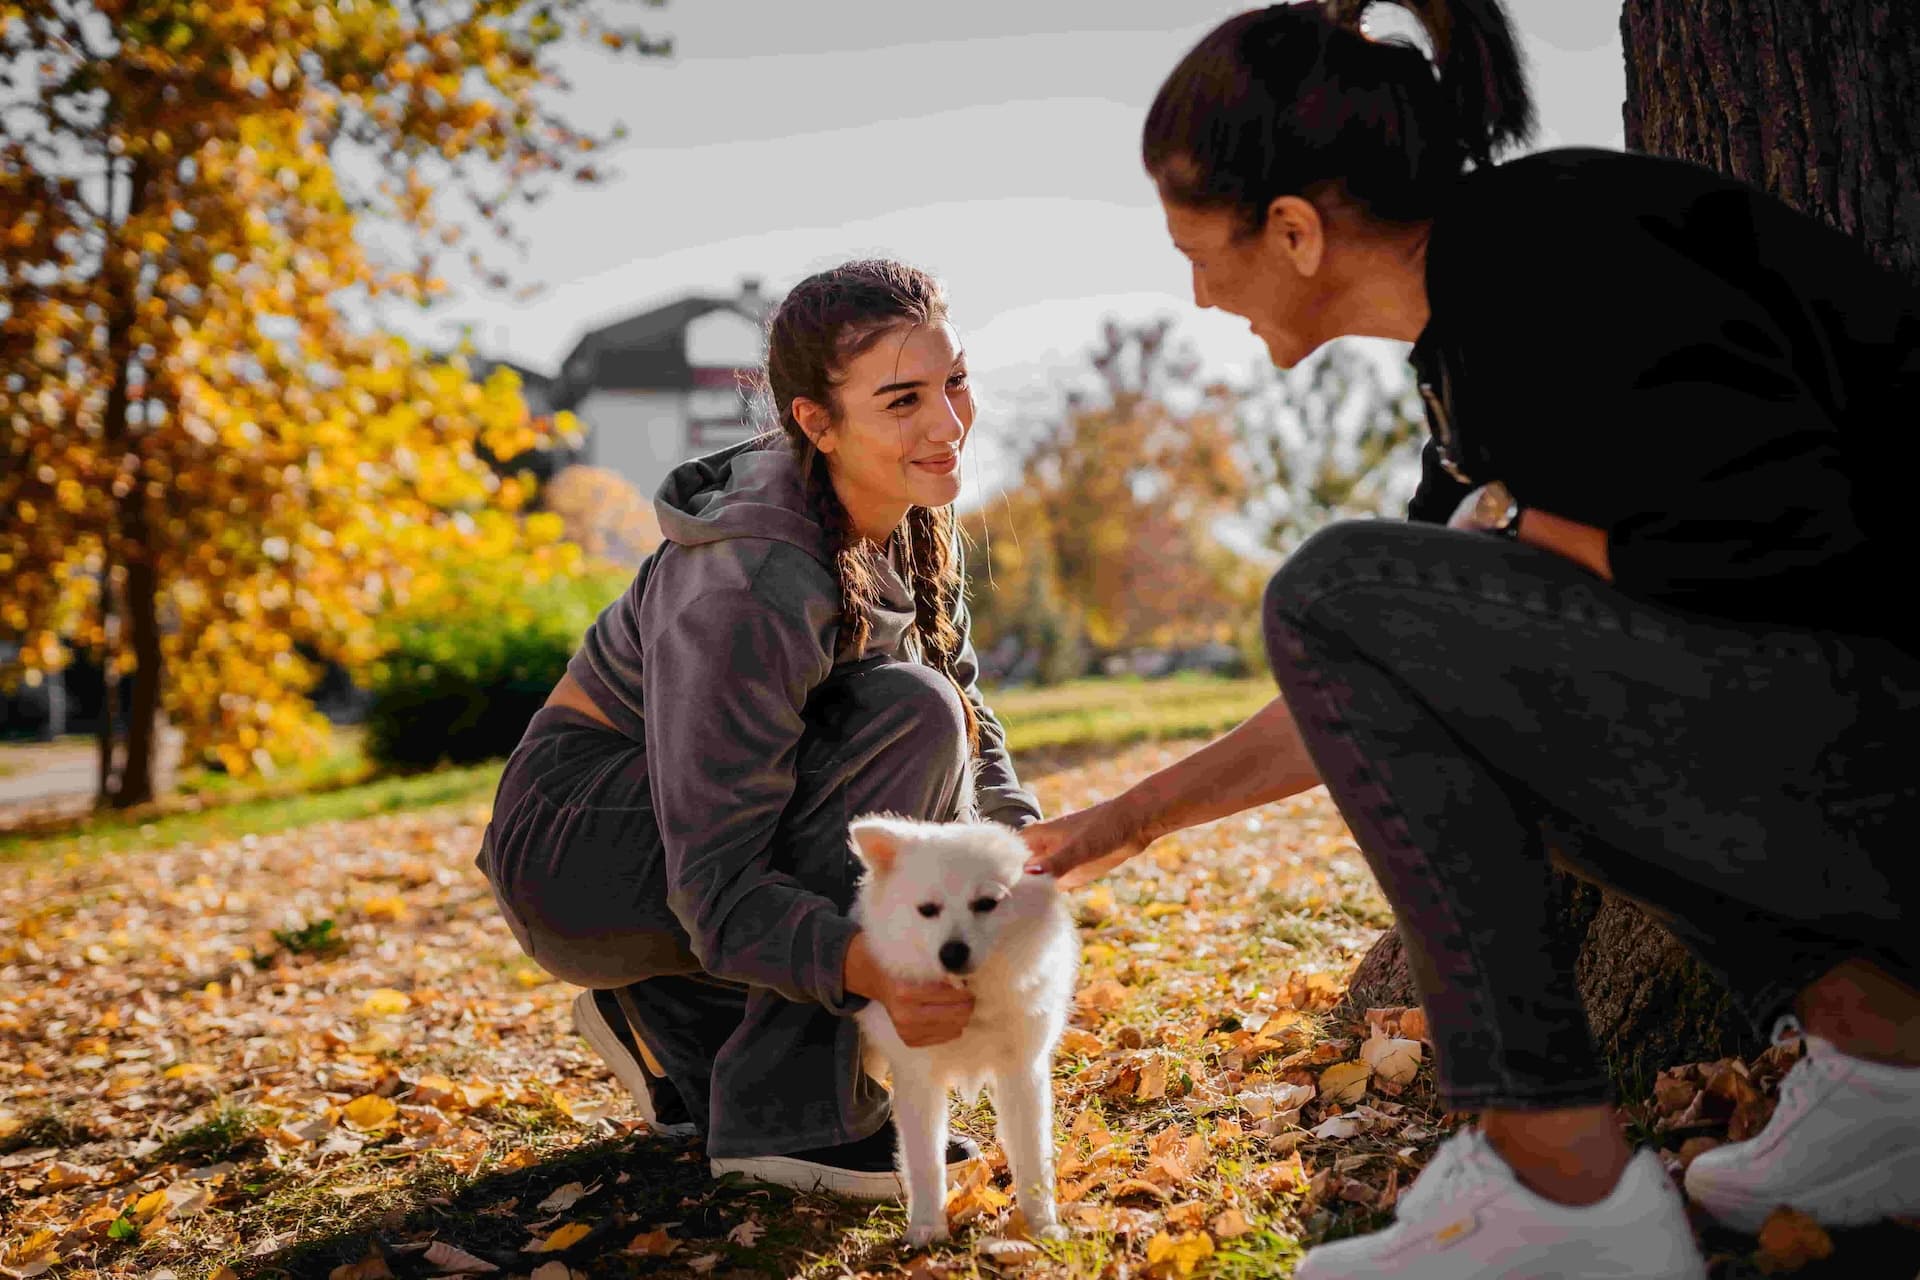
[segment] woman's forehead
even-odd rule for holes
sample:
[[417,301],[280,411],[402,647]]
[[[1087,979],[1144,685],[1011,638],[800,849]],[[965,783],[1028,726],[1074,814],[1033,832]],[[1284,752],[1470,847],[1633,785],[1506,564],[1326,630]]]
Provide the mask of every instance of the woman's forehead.
[[845,381],[860,389],[868,390],[890,382],[923,380],[932,376],[944,377],[962,353],[959,338],[949,323],[943,320],[928,324],[900,324],[885,331],[848,364]]

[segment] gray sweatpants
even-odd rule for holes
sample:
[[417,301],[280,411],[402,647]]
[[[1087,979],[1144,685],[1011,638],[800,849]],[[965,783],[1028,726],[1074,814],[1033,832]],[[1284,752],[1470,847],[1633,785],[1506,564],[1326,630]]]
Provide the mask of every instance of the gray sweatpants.
[[[855,1020],[765,989],[723,981],[702,972],[668,903],[664,853],[641,745],[572,710],[551,707],[537,713],[505,769],[477,864],[493,884],[501,909],[523,950],[556,978],[579,986],[621,989],[624,1005],[704,1131],[710,1156],[772,1155],[858,1139],[876,1131],[888,1115],[887,1094],[864,1074]],[[846,833],[852,817],[882,811],[929,821],[958,817],[968,760],[957,700],[944,676],[918,663],[879,657],[842,665],[809,699],[797,761],[797,786],[775,834],[774,867],[847,909],[859,871]]]

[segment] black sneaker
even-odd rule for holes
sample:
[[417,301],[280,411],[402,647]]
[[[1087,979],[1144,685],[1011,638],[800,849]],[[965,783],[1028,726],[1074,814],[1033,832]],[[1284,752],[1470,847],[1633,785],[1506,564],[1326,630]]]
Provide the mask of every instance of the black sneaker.
[[[772,1156],[713,1158],[709,1162],[713,1177],[739,1172],[749,1181],[787,1187],[803,1191],[825,1191],[855,1199],[879,1201],[906,1198],[906,1186],[896,1167],[897,1132],[890,1116],[874,1134],[853,1142]],[[981,1155],[978,1145],[963,1135],[955,1135],[947,1144],[947,1163],[950,1176],[956,1166]]]
[[652,1074],[615,994],[608,990],[585,990],[571,1004],[575,1029],[636,1100],[640,1113],[655,1132],[668,1137],[682,1138],[695,1136],[699,1129],[678,1090],[665,1077]]

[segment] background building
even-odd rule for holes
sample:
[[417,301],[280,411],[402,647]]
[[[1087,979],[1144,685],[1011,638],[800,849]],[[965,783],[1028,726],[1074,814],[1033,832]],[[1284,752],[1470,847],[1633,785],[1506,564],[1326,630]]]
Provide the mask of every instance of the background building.
[[744,279],[735,297],[689,295],[588,332],[574,345],[549,383],[523,370],[531,409],[537,396],[547,410],[571,410],[580,420],[586,437],[578,452],[566,460],[614,471],[650,500],[665,475],[678,463],[743,439],[751,432],[743,388],[764,359],[764,321],[775,300],[762,294],[758,279]]

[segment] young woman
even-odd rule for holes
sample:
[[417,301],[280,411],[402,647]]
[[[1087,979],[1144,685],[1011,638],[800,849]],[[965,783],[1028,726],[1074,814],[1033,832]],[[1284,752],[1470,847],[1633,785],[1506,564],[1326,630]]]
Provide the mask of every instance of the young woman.
[[1751,1230],[1780,1202],[1835,1224],[1920,1212],[1920,865],[1912,846],[1920,815],[1920,638],[1899,588],[1915,550],[1905,490],[1920,471],[1911,419],[1920,397],[1920,301],[1843,237],[1750,187],[1678,161],[1597,151],[1556,151],[1492,165],[1495,147],[1524,137],[1531,117],[1511,30],[1494,0],[1409,2],[1434,37],[1435,66],[1410,45],[1372,42],[1318,3],[1279,5],[1223,22],[1172,71],[1147,117],[1143,149],[1175,245],[1191,259],[1195,301],[1245,317],[1283,368],[1343,334],[1409,340],[1433,428],[1409,522],[1347,522],[1323,530],[1288,559],[1267,590],[1264,627],[1282,698],[1222,739],[1100,806],[1026,829],[1037,870],[1089,878],[1167,833],[1325,782],[1391,901],[1436,1042],[1441,1106],[1479,1113],[1478,1127],[1448,1140],[1380,1234],[1313,1250],[1299,1277],[1701,1276],[1681,1204],[1652,1153],[1632,1154],[1621,1137],[1570,970],[1551,943],[1549,868],[1556,861],[1645,904],[1720,972],[1757,1027],[1804,1031],[1806,1048],[1765,1131],[1694,1160],[1686,1190],[1714,1216]]
[[887,1096],[862,1071],[854,1010],[878,999],[909,1044],[942,1043],[964,1029],[972,998],[945,985],[897,985],[877,971],[862,934],[846,917],[857,872],[847,824],[869,811],[948,821],[964,809],[1017,828],[1040,816],[1012,769],[1001,728],[979,695],[952,510],[974,409],[964,358],[937,281],[900,263],[861,260],[808,278],[791,291],[770,321],[766,384],[780,431],[678,467],[655,502],[666,541],[594,625],[507,765],[479,860],[523,949],[557,978],[589,988],[573,1005],[577,1027],[656,1122],[704,1133],[713,1171],[874,1199],[901,1195]]

